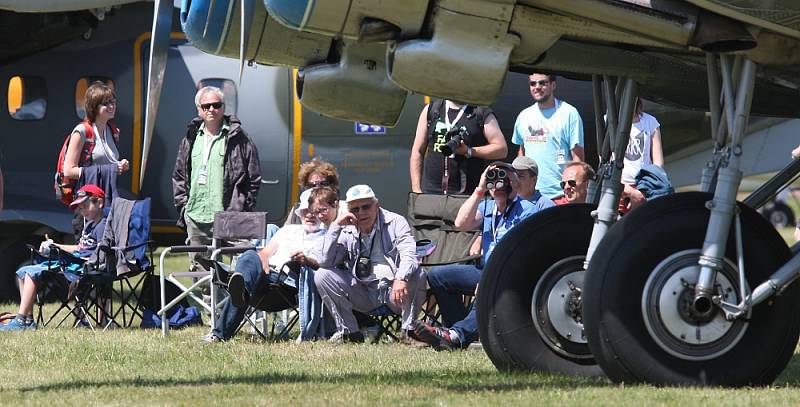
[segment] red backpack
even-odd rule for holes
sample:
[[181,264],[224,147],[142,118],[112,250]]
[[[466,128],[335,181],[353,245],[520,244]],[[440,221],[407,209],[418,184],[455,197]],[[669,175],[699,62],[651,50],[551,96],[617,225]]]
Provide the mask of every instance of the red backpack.
[[[74,199],[74,194],[78,180],[64,176],[63,167],[70,139],[74,131],[68,134],[61,148],[54,177],[54,188],[56,199],[60,201],[65,205],[70,205]],[[86,141],[84,142],[82,152],[79,158],[78,167],[84,167],[92,164],[92,154],[96,143],[94,131],[92,123],[87,120],[80,122],[84,126],[86,137]],[[108,125],[111,129],[114,143],[118,145],[119,130],[112,121],[108,121]]]

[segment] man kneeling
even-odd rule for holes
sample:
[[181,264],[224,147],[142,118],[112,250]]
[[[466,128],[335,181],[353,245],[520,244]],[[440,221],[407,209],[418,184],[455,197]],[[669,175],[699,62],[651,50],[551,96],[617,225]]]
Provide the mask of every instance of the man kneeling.
[[381,208],[371,188],[365,185],[358,185],[349,189],[346,194],[348,212],[342,215],[330,226],[323,239],[320,253],[314,256],[320,260],[320,269],[316,271],[314,280],[325,307],[332,315],[336,323],[337,331],[330,340],[334,342],[363,342],[364,338],[352,310],[368,313],[386,304],[393,312],[401,314],[403,332],[407,333],[425,298],[425,276],[419,265],[416,253],[416,244],[408,224],[404,217]]
[[[251,250],[244,253],[238,258],[235,270],[229,281],[230,300],[226,303],[212,331],[201,339],[206,342],[217,342],[230,339],[236,332],[252,302],[260,305],[268,304],[273,308],[287,309],[296,305],[297,283],[297,272],[300,267],[318,268],[319,264],[315,259],[306,255],[316,245],[320,243],[323,235],[316,217],[308,208],[308,198],[311,193],[304,193],[300,200],[300,205],[296,211],[303,223],[299,225],[285,225],[272,237],[267,245],[259,251]],[[281,269],[286,265],[293,270],[281,285]],[[264,294],[268,297],[258,297]]]

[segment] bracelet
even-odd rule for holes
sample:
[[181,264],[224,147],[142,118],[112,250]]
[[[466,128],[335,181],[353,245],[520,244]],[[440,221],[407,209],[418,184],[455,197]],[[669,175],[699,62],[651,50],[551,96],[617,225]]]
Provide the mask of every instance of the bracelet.
[[480,187],[476,187],[474,191],[474,192],[478,197],[482,197],[485,195],[486,191],[486,190]]
[[473,155],[473,151],[472,147],[467,147],[467,150],[465,156],[467,159],[471,159]]

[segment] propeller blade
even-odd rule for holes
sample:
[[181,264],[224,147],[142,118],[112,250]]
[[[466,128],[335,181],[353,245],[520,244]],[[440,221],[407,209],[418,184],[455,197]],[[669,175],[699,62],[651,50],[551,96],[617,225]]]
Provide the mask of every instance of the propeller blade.
[[251,30],[253,10],[252,11],[253,0],[241,0],[240,3],[241,19],[240,24],[240,47],[239,70],[239,86],[241,86],[244,66],[246,57],[247,45]]
[[202,36],[206,37],[209,25],[210,20],[215,7],[216,0],[210,0],[209,7],[206,19]]
[[173,0],[154,0],[154,16],[151,37],[151,42],[148,72],[146,105],[142,160],[140,172],[139,187],[141,191],[143,183],[150,147],[152,142],[155,123],[165,72],[172,22]]

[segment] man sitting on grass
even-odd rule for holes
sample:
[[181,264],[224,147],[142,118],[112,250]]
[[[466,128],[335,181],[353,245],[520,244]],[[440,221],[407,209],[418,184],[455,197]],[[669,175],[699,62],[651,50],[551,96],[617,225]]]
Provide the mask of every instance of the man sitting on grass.
[[[242,254],[237,261],[235,271],[231,276],[228,285],[230,299],[225,305],[212,331],[201,339],[205,342],[210,343],[228,340],[235,334],[244,317],[248,307],[253,303],[264,305],[268,303],[273,307],[287,309],[296,306],[297,284],[299,266],[316,269],[320,266],[314,258],[305,256],[321,241],[323,234],[316,216],[309,208],[310,189],[301,194],[299,206],[295,212],[302,220],[302,225],[285,225],[272,237],[264,248],[258,251],[250,250]],[[281,268],[286,265],[289,269],[289,276],[281,283]]]
[[[76,199],[71,203],[70,208],[80,210],[84,219],[85,225],[80,239],[77,245],[68,245],[55,243],[45,235],[46,239],[40,244],[39,253],[46,257],[50,254],[53,246],[64,252],[68,252],[79,258],[87,259],[96,251],[98,242],[102,239],[106,223],[103,210],[105,195],[102,189],[94,185],[84,185],[76,194]],[[5,331],[31,329],[37,329],[33,317],[33,309],[36,293],[36,288],[41,279],[42,273],[48,269],[61,270],[65,278],[71,283],[77,281],[83,265],[75,263],[65,266],[60,265],[56,260],[21,267],[17,272],[21,300],[17,315],[11,322],[5,325],[0,325],[0,330]]]

